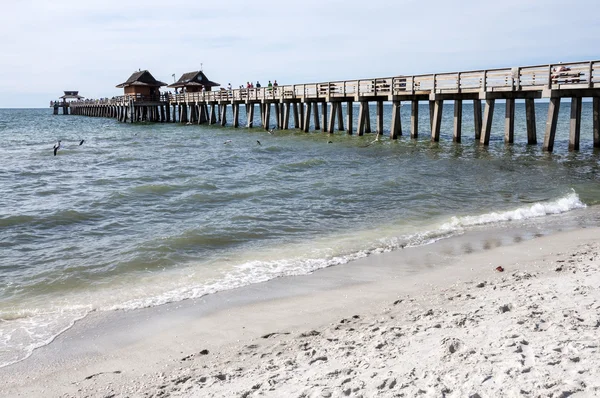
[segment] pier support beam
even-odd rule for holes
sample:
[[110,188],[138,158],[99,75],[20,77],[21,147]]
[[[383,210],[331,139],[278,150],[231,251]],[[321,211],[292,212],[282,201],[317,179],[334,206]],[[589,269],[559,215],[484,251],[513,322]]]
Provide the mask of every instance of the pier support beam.
[[600,148],[600,97],[593,97],[593,144],[594,148]]
[[270,113],[271,105],[270,103],[266,103],[265,105],[264,103],[264,120],[263,125],[265,129],[269,130],[270,128]]
[[221,114],[220,118],[220,122],[221,126],[226,126],[227,121],[226,119],[227,105],[225,102],[224,104],[220,104],[220,114]]
[[536,120],[535,111],[535,104],[534,99],[525,99],[526,110],[526,114],[527,136],[529,145],[533,145],[537,144]]
[[211,104],[210,107],[210,113],[209,120],[209,124],[212,125],[216,123],[216,104]]
[[308,101],[305,105],[306,110],[305,110],[304,114],[303,123],[303,131],[308,133],[309,129],[310,121],[312,104]]
[[348,100],[347,105],[346,123],[347,129],[347,134],[352,136],[353,132],[353,102]]
[[294,102],[294,103],[291,104],[294,123],[294,128],[296,129],[300,129],[300,123],[298,109],[298,104]]
[[327,103],[325,102],[323,102],[321,108],[321,123],[322,131],[324,132],[328,132],[327,123]]
[[331,101],[330,106],[330,110],[328,131],[332,134],[335,128],[336,113],[337,109],[337,103]]
[[344,131],[344,123],[342,109],[342,104],[341,102],[337,102],[336,104],[337,110],[336,112],[337,120],[338,131]]
[[249,128],[253,128],[254,114],[254,109],[255,107],[253,103],[252,104],[248,104],[246,105],[247,111],[247,127]]
[[[432,123],[431,140],[434,142],[438,142],[440,136],[441,126],[443,107],[443,100],[435,100],[434,103],[433,116]],[[431,103],[433,101],[430,101],[430,105]],[[431,112],[431,106],[430,109]]]
[[560,96],[555,98],[550,98],[550,101],[548,111],[548,117],[546,123],[546,128],[543,147],[544,151],[552,152],[553,150],[554,141],[557,125],[558,115],[560,107]]
[[578,151],[580,146],[580,139],[581,117],[582,97],[575,97],[571,99],[570,129],[569,144],[569,151]]
[[276,125],[278,129],[282,129],[281,116],[281,112],[280,105],[279,103],[275,103],[274,106],[276,122]]
[[316,131],[320,130],[320,126],[319,109],[319,105],[318,103],[314,103],[313,115],[313,119],[314,127],[315,131]]
[[415,138],[414,139],[418,138],[418,129],[419,107],[419,101],[417,100],[412,100],[411,103],[411,138]]
[[462,99],[454,100],[454,112],[453,135],[453,142],[457,143],[461,143],[462,125]]
[[377,135],[383,135],[383,101],[377,101],[376,106],[376,131]]
[[234,128],[238,128],[239,126],[239,104],[234,104],[232,105],[233,111],[233,126]]
[[300,130],[305,131],[305,104],[303,103],[299,103],[299,117],[300,127],[299,125]]
[[282,104],[283,108],[283,120],[282,127],[285,131],[289,129],[289,123],[291,108],[291,104],[289,103],[284,103],[286,104]]
[[505,130],[504,139],[505,143],[510,144],[514,144],[514,138],[515,104],[515,99],[506,99],[505,122]]
[[368,103],[365,101],[360,101],[359,108],[358,127],[358,131],[357,129],[358,136],[360,136],[364,135],[366,123],[365,118],[367,117],[365,109],[368,108]]
[[487,99],[484,114],[483,125],[483,129],[482,134],[480,139],[480,143],[487,146],[490,141],[491,133],[495,103],[495,99]]
[[430,130],[433,131],[434,118],[435,106],[435,101],[429,100],[429,110],[430,126]]
[[401,105],[401,101],[393,101],[392,108],[391,128],[390,131],[390,139],[396,139],[402,135],[401,118],[400,113]]
[[481,136],[482,126],[481,100],[475,99],[477,100],[473,100],[474,119],[475,139],[475,140],[479,140]]

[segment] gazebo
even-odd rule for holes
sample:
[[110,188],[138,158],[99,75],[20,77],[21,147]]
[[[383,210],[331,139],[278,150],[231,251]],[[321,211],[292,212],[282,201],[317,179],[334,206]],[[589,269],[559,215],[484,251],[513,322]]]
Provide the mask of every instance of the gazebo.
[[78,91],[64,91],[64,95],[58,98],[64,102],[70,102],[67,100],[77,100],[75,101],[85,98],[82,96],[78,95]]
[[168,85],[166,83],[156,80],[148,70],[134,72],[127,81],[116,86],[118,88],[124,88],[124,94],[127,96],[158,96],[160,87]]
[[198,92],[202,91],[203,86],[206,91],[211,91],[211,87],[220,86],[220,84],[209,80],[206,76],[202,71],[195,71],[186,73],[185,73],[180,77],[178,81],[174,83],[169,85],[170,88],[183,89],[187,92]]

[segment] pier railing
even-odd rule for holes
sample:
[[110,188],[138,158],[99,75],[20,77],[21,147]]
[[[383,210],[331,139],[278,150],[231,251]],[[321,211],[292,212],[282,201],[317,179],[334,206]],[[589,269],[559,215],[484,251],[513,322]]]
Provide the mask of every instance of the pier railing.
[[448,94],[486,92],[532,91],[591,88],[600,87],[600,61],[579,62],[457,72],[420,75],[390,77],[303,84],[286,85],[271,87],[250,88],[174,94],[164,93],[154,97],[125,95],[109,99],[74,101],[71,106],[102,104],[120,105],[130,102],[222,102],[275,101],[299,99],[304,100],[327,100],[351,97],[384,97],[421,94]]

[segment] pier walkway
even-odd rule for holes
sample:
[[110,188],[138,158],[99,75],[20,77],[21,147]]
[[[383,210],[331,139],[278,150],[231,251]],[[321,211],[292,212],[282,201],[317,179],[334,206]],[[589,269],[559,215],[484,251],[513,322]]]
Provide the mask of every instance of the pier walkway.
[[[419,101],[429,101],[431,140],[439,141],[444,101],[452,100],[454,108],[453,140],[460,143],[461,139],[463,101],[473,101],[475,137],[483,145],[489,144],[496,99],[506,100],[504,139],[506,143],[514,143],[515,99],[526,100],[527,144],[537,144],[535,99],[549,98],[549,105],[543,145],[543,150],[552,152],[562,98],[571,98],[569,150],[578,150],[580,141],[581,109],[582,98],[593,98],[593,145],[600,148],[600,61],[566,63],[409,76],[403,76],[268,87],[187,93],[174,95],[166,93],[156,97],[122,96],[104,100],[84,100],[69,103],[72,115],[113,117],[123,122],[152,121],[227,125],[227,107],[232,106],[230,126],[239,127],[240,104],[244,106],[247,116],[247,128],[254,127],[255,106],[259,105],[261,126],[266,128],[271,118],[272,104],[278,129],[288,129],[292,118],[294,128],[309,132],[311,117],[313,129],[333,133],[336,128],[352,135],[354,131],[353,103],[359,102],[357,135],[372,132],[369,103],[376,103],[376,134],[383,134],[383,102],[392,102],[390,138],[395,139],[402,134],[400,107],[403,102],[411,102],[410,134],[413,139],[419,136],[418,119]],[[344,118],[342,103],[346,103]]]

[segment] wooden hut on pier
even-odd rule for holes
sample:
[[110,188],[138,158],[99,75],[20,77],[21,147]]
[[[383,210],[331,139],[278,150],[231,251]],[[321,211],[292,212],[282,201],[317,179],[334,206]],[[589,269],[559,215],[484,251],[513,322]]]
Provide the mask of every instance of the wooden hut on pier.
[[211,91],[212,87],[220,86],[220,84],[209,80],[206,76],[202,71],[194,71],[192,72],[184,73],[178,81],[168,86],[168,87],[177,89],[182,90],[186,92],[201,92],[203,88],[207,91]]
[[85,97],[79,95],[77,91],[64,91],[64,95],[60,97],[58,101],[51,101],[50,106],[54,108],[54,113],[55,115],[59,114],[59,107],[63,107],[63,114],[69,114],[69,103],[73,101],[79,101],[85,98]]
[[167,86],[166,83],[156,80],[147,69],[143,71],[134,72],[127,81],[116,86],[118,88],[124,88],[124,92],[125,96],[128,96],[140,98],[149,97],[151,98],[156,97],[158,98],[160,93],[159,90],[161,86]]

